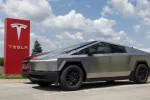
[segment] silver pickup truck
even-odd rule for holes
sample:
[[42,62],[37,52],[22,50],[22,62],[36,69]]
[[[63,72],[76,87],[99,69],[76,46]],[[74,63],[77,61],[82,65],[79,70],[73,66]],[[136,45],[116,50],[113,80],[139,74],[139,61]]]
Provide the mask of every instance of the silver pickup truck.
[[116,80],[120,80],[129,79],[130,81],[134,81],[135,83],[142,84],[146,83],[149,75],[150,65],[150,54],[146,52],[130,47],[120,45],[101,41],[93,41],[89,42],[86,42],[60,49],[58,49],[52,52],[42,55],[30,60],[29,64],[31,69],[30,70],[29,75],[30,79],[37,82],[38,85],[43,86],[49,86],[52,84],[60,84],[60,85],[63,90],[76,90],[81,87],[81,86],[83,82],[104,81],[109,82],[113,82]]

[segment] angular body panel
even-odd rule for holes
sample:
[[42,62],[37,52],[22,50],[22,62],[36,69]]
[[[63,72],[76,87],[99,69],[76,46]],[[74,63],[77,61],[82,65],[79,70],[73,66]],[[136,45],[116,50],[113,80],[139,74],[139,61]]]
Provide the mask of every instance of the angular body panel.
[[48,54],[50,55],[45,55],[36,59],[32,59],[30,62],[31,70],[32,74],[34,74],[34,72],[60,72],[64,70],[68,64],[72,64],[79,65],[79,67],[82,67],[82,70],[85,71],[86,76],[85,77],[86,79],[101,78],[123,77],[127,77],[130,76],[135,67],[137,62],[144,62],[148,68],[149,70],[150,64],[150,54],[146,52],[129,47],[118,45],[110,43],[98,41],[94,41],[96,42],[91,42],[85,45],[81,44],[83,45],[81,47],[77,47],[70,50],[66,49],[66,48],[61,50],[57,50],[52,53]]

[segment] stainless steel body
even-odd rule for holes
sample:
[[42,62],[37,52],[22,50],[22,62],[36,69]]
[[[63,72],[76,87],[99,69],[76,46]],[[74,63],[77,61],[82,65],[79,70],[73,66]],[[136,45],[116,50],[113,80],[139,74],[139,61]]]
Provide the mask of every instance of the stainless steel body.
[[[54,55],[49,58],[45,56],[46,57],[41,57],[40,59],[36,60],[31,60],[30,63],[31,67],[31,71],[36,71],[55,72],[59,72],[64,68],[67,63],[71,63],[75,64],[77,62],[82,64],[82,66],[86,73],[86,78],[103,78],[114,77],[129,76],[134,69],[135,65],[136,65],[137,61],[143,61],[147,63],[148,69],[150,66],[150,54],[146,52],[135,49],[131,47],[121,46],[122,47],[126,50],[125,51],[124,53],[114,53],[108,52],[110,53],[94,54],[90,55],[86,54],[75,54],[78,52],[94,45],[98,43],[102,43],[99,41],[93,43],[80,48],[69,53]],[[110,43],[105,43],[108,44]],[[121,45],[116,45],[119,46]]]

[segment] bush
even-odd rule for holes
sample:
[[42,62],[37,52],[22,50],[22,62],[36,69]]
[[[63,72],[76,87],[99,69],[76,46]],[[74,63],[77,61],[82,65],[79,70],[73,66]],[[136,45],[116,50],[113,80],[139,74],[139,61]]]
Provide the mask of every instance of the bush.
[[4,58],[0,58],[0,66],[4,66]]

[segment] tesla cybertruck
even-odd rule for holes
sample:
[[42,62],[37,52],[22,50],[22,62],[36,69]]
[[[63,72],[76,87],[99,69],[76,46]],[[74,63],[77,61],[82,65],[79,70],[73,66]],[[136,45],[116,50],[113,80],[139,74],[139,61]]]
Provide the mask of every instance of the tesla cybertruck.
[[81,86],[83,82],[104,81],[108,82],[113,82],[116,80],[121,80],[128,79],[131,81],[133,81],[138,84],[142,84],[146,83],[149,75],[150,65],[150,53],[145,52],[134,48],[106,42],[98,41],[92,41],[90,42],[86,42],[75,45],[65,48],[59,49],[49,53],[42,55],[30,60],[29,64],[31,68],[29,74],[30,78],[35,81],[36,81],[39,86],[50,86],[51,84],[55,84],[60,85],[62,89],[67,90],[76,90],[81,87]]

